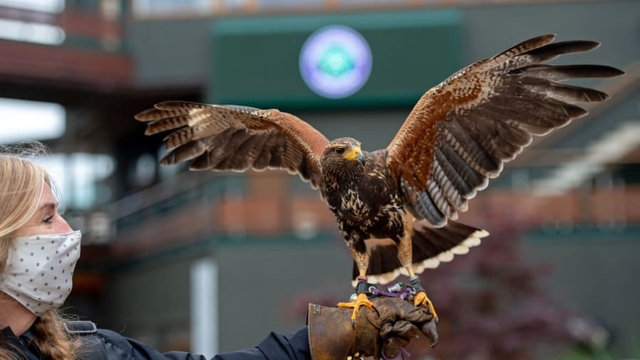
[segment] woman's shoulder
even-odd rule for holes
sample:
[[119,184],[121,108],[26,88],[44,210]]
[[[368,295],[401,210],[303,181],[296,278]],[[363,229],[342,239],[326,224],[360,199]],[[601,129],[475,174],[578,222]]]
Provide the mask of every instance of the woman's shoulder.
[[[85,340],[83,345],[91,347],[90,351],[96,351],[96,349],[100,349],[99,343],[103,343],[104,347],[109,347],[106,345],[114,346],[125,349],[132,346],[126,337],[112,330],[102,329],[98,328],[94,322],[90,321],[68,321],[64,324],[68,333],[79,337]],[[95,341],[95,338],[99,339],[101,341]]]
[[98,329],[96,335],[97,337],[101,338],[106,345],[110,344],[114,346],[128,351],[137,348],[148,348],[149,346],[139,341],[135,340],[115,331],[107,329]]
[[96,334],[98,336],[104,339],[120,341],[126,341],[126,337],[123,335],[115,331],[107,329],[98,328]]
[[[138,350],[136,349],[141,349],[148,348],[148,346],[135,340],[125,336],[115,331],[106,329],[98,329],[96,335],[98,338],[102,339],[105,349],[109,353],[117,353],[122,357],[115,357],[119,359],[138,359],[135,355]],[[154,359],[154,357],[149,357],[150,359]]]

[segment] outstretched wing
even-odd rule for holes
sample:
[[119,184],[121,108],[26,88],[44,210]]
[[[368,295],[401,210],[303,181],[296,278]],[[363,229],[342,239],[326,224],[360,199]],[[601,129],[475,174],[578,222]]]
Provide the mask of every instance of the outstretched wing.
[[523,42],[489,59],[479,61],[459,71],[423,95],[387,148],[389,155],[387,163],[396,177],[402,190],[406,206],[419,218],[424,218],[437,227],[445,225],[448,218],[456,220],[459,211],[467,211],[467,201],[488,185],[488,179],[498,177],[503,167],[503,163],[514,159],[532,140],[532,135],[545,135],[554,129],[566,125],[573,119],[586,115],[588,111],[574,104],[578,102],[595,102],[607,99],[608,95],[598,90],[562,84],[558,82],[573,78],[594,78],[619,76],[624,72],[611,67],[595,65],[550,65],[542,63],[567,53],[587,51],[598,47],[599,43],[591,41],[572,41],[551,43],[556,35],[544,35]]
[[189,169],[196,170],[239,171],[273,169],[283,169],[299,174],[302,179],[311,183],[312,187],[318,188],[321,180],[319,159],[328,141],[326,137],[310,125],[295,116],[274,109],[264,110],[249,107],[226,105],[214,105],[177,101],[168,101],[157,104],[152,108],[135,115],[135,119],[147,123],[146,136],[165,131],[173,131],[164,139],[167,149],[173,149],[162,158],[161,164],[172,164],[192,160]]

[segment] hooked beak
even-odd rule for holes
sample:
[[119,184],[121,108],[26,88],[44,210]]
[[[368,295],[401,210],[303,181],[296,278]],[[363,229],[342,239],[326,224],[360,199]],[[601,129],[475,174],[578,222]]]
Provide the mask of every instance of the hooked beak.
[[346,154],[344,154],[344,158],[351,161],[356,160],[360,161],[363,164],[365,159],[360,148],[358,147],[353,147],[348,149]]

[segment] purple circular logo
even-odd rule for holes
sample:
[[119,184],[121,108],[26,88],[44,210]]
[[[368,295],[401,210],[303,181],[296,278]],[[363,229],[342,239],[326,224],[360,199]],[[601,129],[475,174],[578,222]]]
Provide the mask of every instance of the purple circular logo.
[[304,43],[301,50],[299,60],[299,66],[302,78],[308,87],[317,94],[321,96],[334,99],[342,98],[352,95],[362,88],[368,79],[372,68],[372,57],[370,48],[364,37],[352,28],[339,25],[330,25],[322,28],[314,32]]

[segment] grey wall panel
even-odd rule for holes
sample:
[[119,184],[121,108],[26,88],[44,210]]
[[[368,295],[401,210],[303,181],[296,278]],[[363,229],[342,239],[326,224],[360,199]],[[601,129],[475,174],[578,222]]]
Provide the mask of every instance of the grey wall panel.
[[332,294],[340,301],[347,300],[352,291],[350,283],[352,260],[341,239],[334,242],[319,244],[307,244],[283,243],[282,245],[226,246],[218,250],[217,257],[219,268],[220,318],[219,327],[220,335],[219,344],[221,352],[256,346],[271,330],[283,333],[295,330],[305,325],[304,319],[290,319],[291,314],[286,314],[288,306],[292,305],[295,297],[301,294],[306,294],[319,299]]
[[134,21],[128,24],[128,39],[135,69],[135,84],[140,87],[181,86],[192,86],[196,84],[204,86],[210,66],[209,61],[211,38],[209,30],[209,19],[193,20]]
[[633,347],[637,343],[640,332],[640,312],[637,307],[640,302],[640,288],[637,284],[640,280],[640,243],[637,232],[618,233],[603,233],[593,232],[588,237],[578,232],[531,238],[523,245],[525,253],[532,262],[552,265],[552,275],[544,280],[550,296],[567,308],[574,310],[590,320],[598,322],[612,332],[615,351],[619,354],[635,354]]
[[190,260],[185,259],[177,260],[148,263],[142,263],[135,268],[117,273],[112,279],[108,293],[110,318],[108,324],[99,324],[115,331],[124,331],[124,334],[161,347],[163,343],[167,343],[171,333],[182,333],[189,328],[189,272]]
[[634,61],[640,60],[640,33],[638,29],[640,22],[640,1],[609,1],[595,2],[546,4],[515,6],[487,6],[464,9],[464,17],[466,21],[466,44],[468,61],[474,61],[500,51],[507,45],[519,42],[529,37],[550,33],[558,34],[557,40],[588,39],[600,41],[603,45],[597,50],[585,55],[569,56],[564,61],[580,59],[622,67]]

